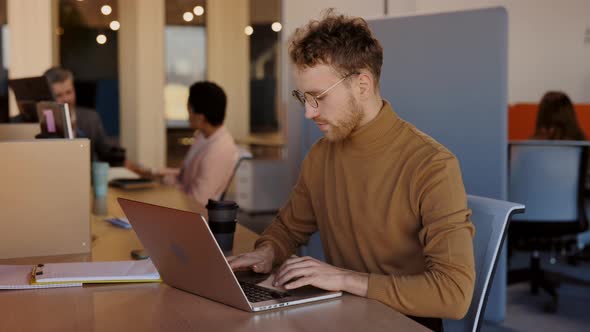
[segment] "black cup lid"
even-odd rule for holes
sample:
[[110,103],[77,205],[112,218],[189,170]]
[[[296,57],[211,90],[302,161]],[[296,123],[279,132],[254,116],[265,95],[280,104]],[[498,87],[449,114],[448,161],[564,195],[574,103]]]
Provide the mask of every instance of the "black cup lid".
[[218,201],[210,199],[209,198],[206,208],[209,210],[215,209],[216,210],[223,210],[238,209],[239,207],[237,203],[233,201]]

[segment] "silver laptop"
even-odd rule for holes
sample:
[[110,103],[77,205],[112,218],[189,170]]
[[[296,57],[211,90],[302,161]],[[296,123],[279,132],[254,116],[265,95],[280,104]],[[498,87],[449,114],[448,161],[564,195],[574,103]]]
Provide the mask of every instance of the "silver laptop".
[[150,255],[164,282],[173,287],[192,293],[247,311],[260,311],[333,298],[341,296],[342,292],[330,292],[309,286],[287,291],[276,288],[270,288],[269,275],[262,275],[251,272],[233,273],[204,218],[199,214],[126,199],[118,198],[118,201],[140,240]]

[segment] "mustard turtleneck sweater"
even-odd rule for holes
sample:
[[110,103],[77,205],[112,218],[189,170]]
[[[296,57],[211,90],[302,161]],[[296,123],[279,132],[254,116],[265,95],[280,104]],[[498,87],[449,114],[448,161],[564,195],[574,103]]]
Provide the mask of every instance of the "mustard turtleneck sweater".
[[470,306],[475,278],[473,250],[474,225],[470,222],[470,216],[458,161],[455,156],[440,144],[397,116],[385,101],[384,106],[373,120],[353,132],[350,137],[340,142],[331,142],[324,138],[315,143],[303,162],[299,179],[286,204],[256,244],[269,243],[274,247],[279,265],[294,252],[298,246],[306,243],[311,234],[319,230],[327,262],[338,267],[369,274],[368,297],[378,300],[407,315],[458,319],[464,316]]

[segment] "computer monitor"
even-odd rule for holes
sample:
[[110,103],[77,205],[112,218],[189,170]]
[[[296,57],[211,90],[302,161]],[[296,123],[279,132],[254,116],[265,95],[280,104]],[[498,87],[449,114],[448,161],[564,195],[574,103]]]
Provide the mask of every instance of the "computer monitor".
[[13,90],[22,119],[25,122],[38,122],[36,103],[42,101],[50,101],[54,100],[49,84],[44,76],[38,77],[29,77],[9,80],[9,85]]

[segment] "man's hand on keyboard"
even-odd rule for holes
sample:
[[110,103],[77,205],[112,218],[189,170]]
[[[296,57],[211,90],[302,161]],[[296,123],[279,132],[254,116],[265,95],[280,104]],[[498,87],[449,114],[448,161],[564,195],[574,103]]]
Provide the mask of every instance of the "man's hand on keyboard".
[[311,257],[292,257],[285,261],[276,274],[274,285],[276,287],[284,287],[288,290],[297,288],[308,285],[330,291],[346,291],[353,294],[361,296],[367,296],[368,284],[368,274],[339,268],[320,261]]
[[247,270],[250,269],[258,273],[269,273],[272,269],[274,259],[275,255],[273,247],[268,244],[267,245],[263,245],[251,252],[234,256],[227,257],[228,262],[233,271]]

